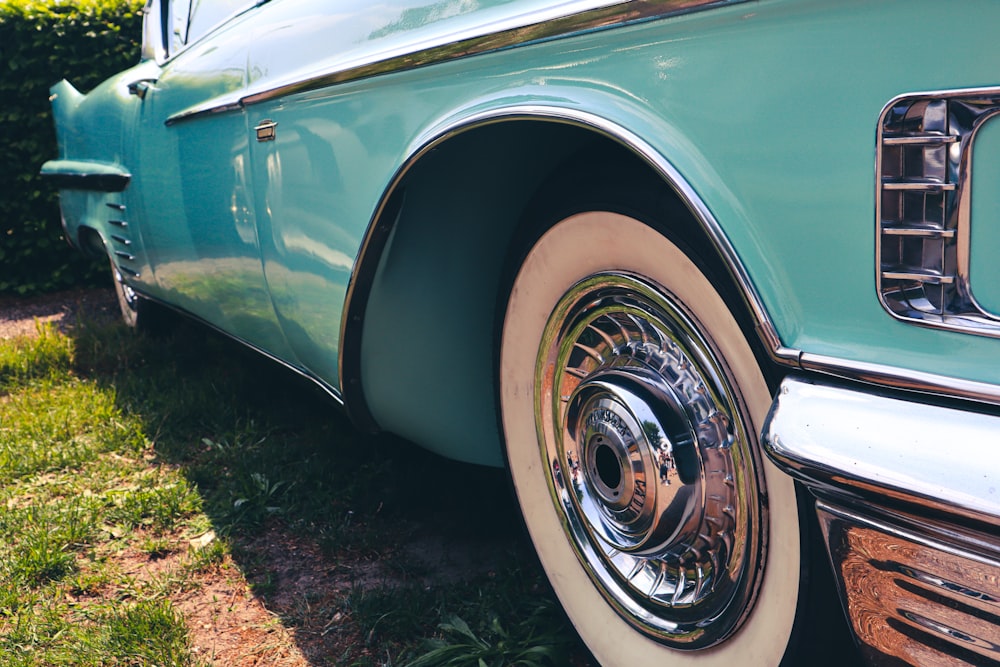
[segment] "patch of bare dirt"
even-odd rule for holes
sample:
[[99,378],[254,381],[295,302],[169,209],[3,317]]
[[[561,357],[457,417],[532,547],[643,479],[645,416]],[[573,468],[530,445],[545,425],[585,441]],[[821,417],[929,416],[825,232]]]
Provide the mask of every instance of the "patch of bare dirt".
[[7,296],[0,296],[0,339],[4,339],[27,335],[34,335],[37,331],[39,323],[51,323],[62,331],[68,331],[82,318],[87,318],[93,321],[113,321],[119,317],[118,305],[114,292],[111,288],[83,288],[27,298]]
[[193,652],[201,659],[213,665],[299,667],[312,664],[303,654],[292,633],[277,616],[268,610],[260,598],[254,595],[239,569],[227,558],[221,565],[211,571],[198,574],[187,591],[172,596],[173,607],[183,615],[188,626]]

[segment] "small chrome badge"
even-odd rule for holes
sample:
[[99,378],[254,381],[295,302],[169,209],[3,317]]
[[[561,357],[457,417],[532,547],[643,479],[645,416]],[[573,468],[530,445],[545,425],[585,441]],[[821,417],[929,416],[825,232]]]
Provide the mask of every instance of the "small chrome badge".
[[257,141],[260,142],[273,141],[276,137],[276,127],[278,123],[268,119],[264,119],[255,128]]

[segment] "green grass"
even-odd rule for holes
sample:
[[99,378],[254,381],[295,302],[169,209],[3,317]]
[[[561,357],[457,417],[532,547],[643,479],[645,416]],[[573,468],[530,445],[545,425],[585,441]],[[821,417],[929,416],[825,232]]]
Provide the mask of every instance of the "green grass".
[[[212,661],[195,643],[192,621],[178,605],[212,584],[232,591],[228,611],[242,590],[258,598],[285,632],[281,637],[317,665],[560,665],[584,653],[552,597],[520,533],[502,473],[451,464],[389,437],[366,437],[352,430],[331,400],[293,375],[194,325],[182,325],[165,338],[138,336],[122,327],[85,323],[71,337],[42,326],[38,336],[0,341],[0,665],[201,665]],[[445,532],[444,542],[476,533],[505,545],[494,550],[492,567],[442,573],[414,556],[408,545],[431,529]]]

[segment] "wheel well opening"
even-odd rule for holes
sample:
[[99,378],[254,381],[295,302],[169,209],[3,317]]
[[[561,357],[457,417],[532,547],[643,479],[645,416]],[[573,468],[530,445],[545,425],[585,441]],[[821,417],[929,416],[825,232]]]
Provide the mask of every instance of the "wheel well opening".
[[[419,158],[396,189],[401,203],[381,253],[364,261],[377,263],[363,307],[363,323],[356,341],[345,338],[345,354],[360,353],[358,376],[364,406],[380,429],[394,433],[450,458],[491,465],[503,465],[502,447],[496,412],[496,345],[505,301],[522,247],[541,232],[538,226],[555,222],[568,201],[594,201],[592,196],[630,182],[626,198],[606,199],[615,209],[655,205],[660,230],[686,243],[710,274],[728,282],[721,290],[740,303],[739,292],[715,246],[678,195],[655,169],[630,149],[589,128],[542,120],[511,120],[477,127],[453,136]],[[744,309],[741,321],[752,332],[752,320]],[[643,201],[631,201],[632,192],[639,192]]]
[[88,258],[95,259],[104,259],[107,255],[107,251],[103,240],[98,231],[91,227],[87,226],[81,226],[78,231],[77,237],[79,246],[82,251]]

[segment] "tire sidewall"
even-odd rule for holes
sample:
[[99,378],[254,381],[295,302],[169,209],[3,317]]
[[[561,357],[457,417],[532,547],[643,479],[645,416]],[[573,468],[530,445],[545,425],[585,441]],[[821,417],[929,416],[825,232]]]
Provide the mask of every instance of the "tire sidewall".
[[[500,349],[500,397],[508,463],[524,519],[541,562],[560,601],[586,644],[603,666],[624,664],[778,665],[792,632],[799,588],[800,556],[798,517],[794,485],[762,455],[756,438],[770,405],[770,396],[754,355],[725,302],[693,261],[660,233],[636,219],[612,212],[593,211],[571,215],[546,231],[527,254],[513,282],[505,316]],[[752,422],[747,425],[766,484],[769,534],[764,555],[765,570],[756,601],[746,621],[733,635],[715,647],[696,651],[672,650],[642,634],[621,617],[595,587],[567,537],[554,504],[535,429],[534,378],[539,345],[551,312],[565,293],[581,279],[603,271],[624,271],[640,276],[668,290],[690,311],[714,345]]]

